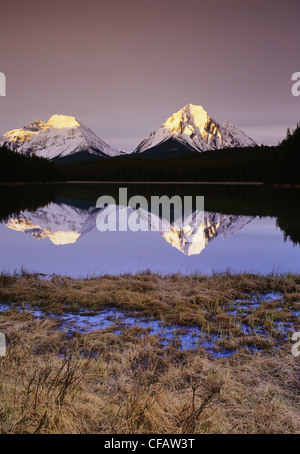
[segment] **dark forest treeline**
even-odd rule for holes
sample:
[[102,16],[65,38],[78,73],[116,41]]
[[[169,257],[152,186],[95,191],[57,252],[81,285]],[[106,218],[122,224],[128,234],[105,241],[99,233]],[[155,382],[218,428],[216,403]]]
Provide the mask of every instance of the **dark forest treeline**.
[[208,151],[204,153],[193,153],[170,158],[151,159],[140,156],[123,156],[91,163],[63,164],[61,168],[66,180],[107,181],[192,181],[196,182],[215,181],[259,182],[285,184],[300,184],[300,127],[298,126],[292,134],[288,130],[286,139],[279,145],[273,147],[263,146],[251,148],[237,148]]
[[214,150],[203,153],[194,153],[174,158],[153,159],[131,156],[117,157],[112,159],[99,161],[91,163],[71,164],[61,166],[66,180],[97,181],[166,181],[179,182],[189,181],[198,182],[213,181],[228,182],[233,181],[248,182],[246,181],[273,183],[300,183],[300,176],[294,169],[300,165],[295,159],[292,163],[282,148],[276,148],[259,147],[249,149]]
[[236,148],[208,151],[204,153],[190,153],[180,156],[155,159],[134,155],[121,156],[108,159],[103,158],[96,161],[73,163],[58,165],[38,157],[28,157],[9,151],[4,148],[0,149],[0,181],[4,182],[13,181],[127,181],[164,181],[181,182],[185,181],[204,182],[210,181],[229,182],[262,182],[270,184],[300,184],[300,127],[291,133],[288,129],[286,138],[277,147],[259,146],[252,148]]
[[6,147],[0,147],[0,182],[23,182],[54,181],[62,178],[59,168],[52,162],[46,159],[34,156],[26,156],[19,153],[8,150]]

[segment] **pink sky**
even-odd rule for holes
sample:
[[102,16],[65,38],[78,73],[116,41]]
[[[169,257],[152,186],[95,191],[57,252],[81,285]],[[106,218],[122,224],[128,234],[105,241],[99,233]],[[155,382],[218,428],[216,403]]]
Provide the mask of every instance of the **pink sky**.
[[217,0],[213,1],[189,0],[130,0],[66,1],[34,2],[11,1],[1,5],[0,50],[0,72],[5,73],[7,81],[7,97],[0,97],[0,134],[22,126],[38,118],[46,122],[55,113],[74,116],[112,146],[130,151],[153,130],[160,126],[170,115],[188,103],[202,105],[214,119],[222,123],[227,119],[241,128],[257,142],[276,144],[285,133],[287,126],[293,127],[300,119],[300,98],[291,96],[292,73],[300,70],[300,2],[296,0]]

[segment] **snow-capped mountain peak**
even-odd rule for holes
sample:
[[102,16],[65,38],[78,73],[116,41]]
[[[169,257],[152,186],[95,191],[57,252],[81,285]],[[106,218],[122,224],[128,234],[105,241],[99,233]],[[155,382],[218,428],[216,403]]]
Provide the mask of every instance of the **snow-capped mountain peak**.
[[38,156],[53,159],[71,157],[79,153],[85,153],[85,156],[93,155],[95,157],[117,156],[121,153],[111,147],[97,136],[87,127],[79,122],[73,116],[59,115],[53,115],[46,123],[42,121],[37,120],[27,125],[22,128],[13,130],[6,133],[0,138],[0,145],[5,145],[12,150],[28,155],[34,154]]
[[71,116],[60,115],[54,114],[48,121],[48,123],[49,127],[53,127],[57,129],[70,128],[74,128],[80,126],[80,124],[76,119],[75,117]]
[[200,128],[204,129],[206,123],[209,117],[209,116],[202,106],[196,106],[192,104],[188,104],[182,109],[175,113],[169,118],[164,122],[163,126],[168,129],[172,132],[177,133],[191,135],[195,131]]
[[162,126],[150,134],[149,138],[141,142],[134,152],[141,153],[170,139],[174,139],[186,146],[187,148],[198,151],[205,151],[211,149],[230,148],[234,147],[253,146],[257,144],[237,127],[226,121],[222,126],[208,114],[202,106],[197,106],[192,104],[188,104],[170,117],[162,124]]

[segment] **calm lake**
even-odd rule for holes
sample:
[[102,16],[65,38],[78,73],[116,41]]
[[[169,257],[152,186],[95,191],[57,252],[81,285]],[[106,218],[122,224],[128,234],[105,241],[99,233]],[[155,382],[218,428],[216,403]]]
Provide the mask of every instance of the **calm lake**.
[[[246,185],[188,185],[92,184],[77,184],[27,185],[1,185],[0,190],[0,271],[12,273],[23,268],[29,272],[48,274],[61,274],[77,277],[83,277],[106,274],[134,273],[148,270],[162,274],[179,272],[185,274],[200,272],[206,274],[223,271],[270,273],[300,272],[300,190]],[[129,216],[138,216],[135,209],[119,205],[119,187],[127,187],[128,198],[140,194],[150,203],[151,197],[166,195],[170,197],[177,195],[181,197],[191,196],[193,201],[193,209],[183,222],[174,207],[170,224],[165,222],[163,214],[157,216],[144,209],[140,211],[140,229],[120,231],[118,222],[126,223]],[[111,204],[102,208],[96,208],[96,200],[103,195],[108,195],[115,199],[117,205]],[[104,226],[113,219],[117,212],[117,229],[113,231],[99,231],[96,222]],[[204,210],[196,223],[195,218],[198,213],[195,204],[196,196],[204,196]]]

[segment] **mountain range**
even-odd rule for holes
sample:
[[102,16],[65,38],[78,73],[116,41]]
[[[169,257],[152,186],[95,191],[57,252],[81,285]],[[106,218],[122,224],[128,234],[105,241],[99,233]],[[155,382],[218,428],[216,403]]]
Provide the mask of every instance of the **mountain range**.
[[[15,129],[0,136],[0,146],[4,145],[10,149],[25,155],[35,155],[62,163],[68,162],[92,160],[123,155],[122,151],[114,149],[101,139],[86,126],[77,121],[73,116],[54,115],[46,122],[37,120],[19,129]],[[204,152],[208,150],[238,147],[253,147],[257,144],[237,127],[227,121],[222,126],[216,121],[200,106],[188,104],[166,120],[161,127],[152,132],[149,137],[141,142],[134,151],[133,155],[150,157],[171,156],[195,152]]]

